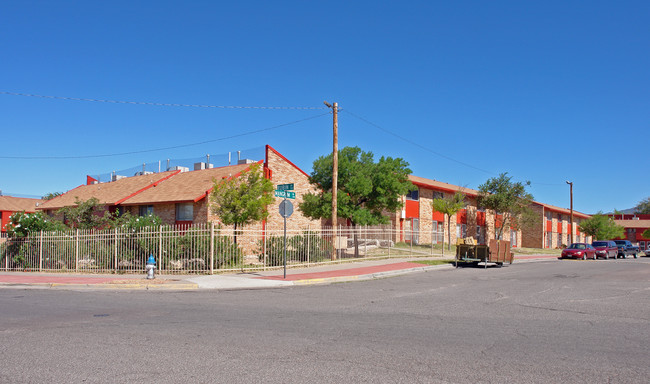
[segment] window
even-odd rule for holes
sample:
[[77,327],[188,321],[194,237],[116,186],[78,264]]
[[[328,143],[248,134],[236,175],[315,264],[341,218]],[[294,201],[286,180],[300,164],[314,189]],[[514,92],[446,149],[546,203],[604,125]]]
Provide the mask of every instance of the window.
[[410,219],[405,219],[405,241],[408,242],[412,241],[416,244],[418,244],[419,238],[418,239],[419,231],[419,219],[415,218]]
[[517,247],[517,231],[511,230],[511,247]]
[[436,244],[443,241],[444,232],[443,222],[439,222],[433,221],[432,224],[432,240],[434,244]]
[[485,228],[481,226],[477,225],[476,228],[476,235],[477,243],[480,244],[485,244]]
[[444,198],[444,194],[443,192],[435,191],[433,193],[433,199],[440,199]]
[[552,232],[546,232],[546,248],[552,248]]
[[563,215],[560,213],[558,213],[557,218],[557,220],[561,222],[563,219]]
[[146,205],[142,206],[139,206],[139,216],[143,217],[146,216],[153,215],[154,212],[153,205]]
[[640,241],[639,243],[639,247],[641,250],[645,249],[645,241]]
[[561,233],[557,233],[557,247],[561,247],[562,243],[562,235]]
[[552,213],[549,211],[547,211],[546,214],[546,219],[550,221],[551,219],[552,221]]
[[419,199],[419,190],[415,189],[417,190],[410,191],[407,193],[406,198],[408,200],[418,201]]
[[180,204],[176,204],[176,221],[193,221],[193,203],[178,203]]

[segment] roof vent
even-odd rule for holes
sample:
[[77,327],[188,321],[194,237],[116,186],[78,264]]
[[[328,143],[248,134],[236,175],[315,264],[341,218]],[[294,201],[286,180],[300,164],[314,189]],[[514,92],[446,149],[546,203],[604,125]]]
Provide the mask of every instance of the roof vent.
[[213,164],[208,163],[204,162],[197,162],[199,163],[194,163],[194,170],[200,170],[209,169],[213,168]]
[[238,165],[243,164],[250,164],[255,163],[255,160],[249,159],[242,159],[238,160]]

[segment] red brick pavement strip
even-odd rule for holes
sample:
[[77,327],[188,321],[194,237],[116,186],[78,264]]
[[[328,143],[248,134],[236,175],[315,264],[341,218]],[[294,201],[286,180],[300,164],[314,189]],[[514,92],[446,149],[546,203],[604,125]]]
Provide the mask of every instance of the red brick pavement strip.
[[[0,275],[0,283],[17,284],[82,284],[86,285],[93,284],[121,283],[125,281],[124,277],[117,278],[111,277],[99,277],[77,276],[57,276],[35,275]],[[139,279],[127,279],[135,282]]]
[[256,277],[258,279],[281,280],[289,281],[330,278],[366,275],[383,272],[394,271],[426,267],[424,264],[407,262],[399,262],[390,264],[374,266],[337,270],[321,272],[294,274],[288,274],[285,280],[283,275],[266,276]]

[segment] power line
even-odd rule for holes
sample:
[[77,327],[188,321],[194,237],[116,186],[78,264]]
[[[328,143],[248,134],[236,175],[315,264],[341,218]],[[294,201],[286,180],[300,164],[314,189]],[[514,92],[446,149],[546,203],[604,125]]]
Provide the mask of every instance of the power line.
[[329,112],[321,114],[294,121],[266,128],[255,130],[220,138],[193,143],[171,146],[152,149],[126,152],[94,155],[74,156],[0,156],[0,159],[42,160],[52,160],[75,159],[101,158],[127,155],[145,153],[195,146],[249,135],[272,130],[283,127],[318,118],[329,114]]
[[[358,119],[374,127],[379,129],[384,132],[396,137],[410,144],[422,149],[435,155],[470,168],[492,175],[497,175],[493,172],[491,172],[464,162],[458,160],[451,157],[432,150],[431,149],[397,134],[378,125],[366,119],[354,114],[350,111],[341,109],[341,110]],[[530,181],[531,184],[547,186],[560,186],[564,184],[548,183],[540,183]]]
[[233,106],[211,105],[191,104],[169,103],[146,102],[134,101],[111,100],[99,99],[82,98],[59,96],[44,95],[23,93],[3,91],[0,91],[0,94],[8,95],[40,98],[91,102],[122,104],[143,105],[173,107],[208,108],[227,109],[250,109],[273,110],[320,110],[327,109],[324,107],[289,107],[267,106]]
[[397,134],[378,125],[347,110],[341,110],[347,113],[356,118],[374,127],[379,129],[384,132],[396,137],[410,144],[420,148],[435,155],[457,163],[462,165],[485,173],[494,175],[496,173],[482,169],[440,153],[432,150],[431,149]]

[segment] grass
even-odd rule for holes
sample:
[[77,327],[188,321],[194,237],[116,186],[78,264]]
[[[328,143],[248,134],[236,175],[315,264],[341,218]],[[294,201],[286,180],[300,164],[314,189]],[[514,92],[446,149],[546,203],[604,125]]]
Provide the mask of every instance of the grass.
[[456,261],[452,260],[444,260],[439,259],[435,260],[414,260],[410,262],[428,265],[439,265],[452,264]]
[[550,255],[561,255],[562,249],[538,248],[523,248],[519,247],[517,248],[512,248],[512,251],[517,255],[537,255],[541,254]]

